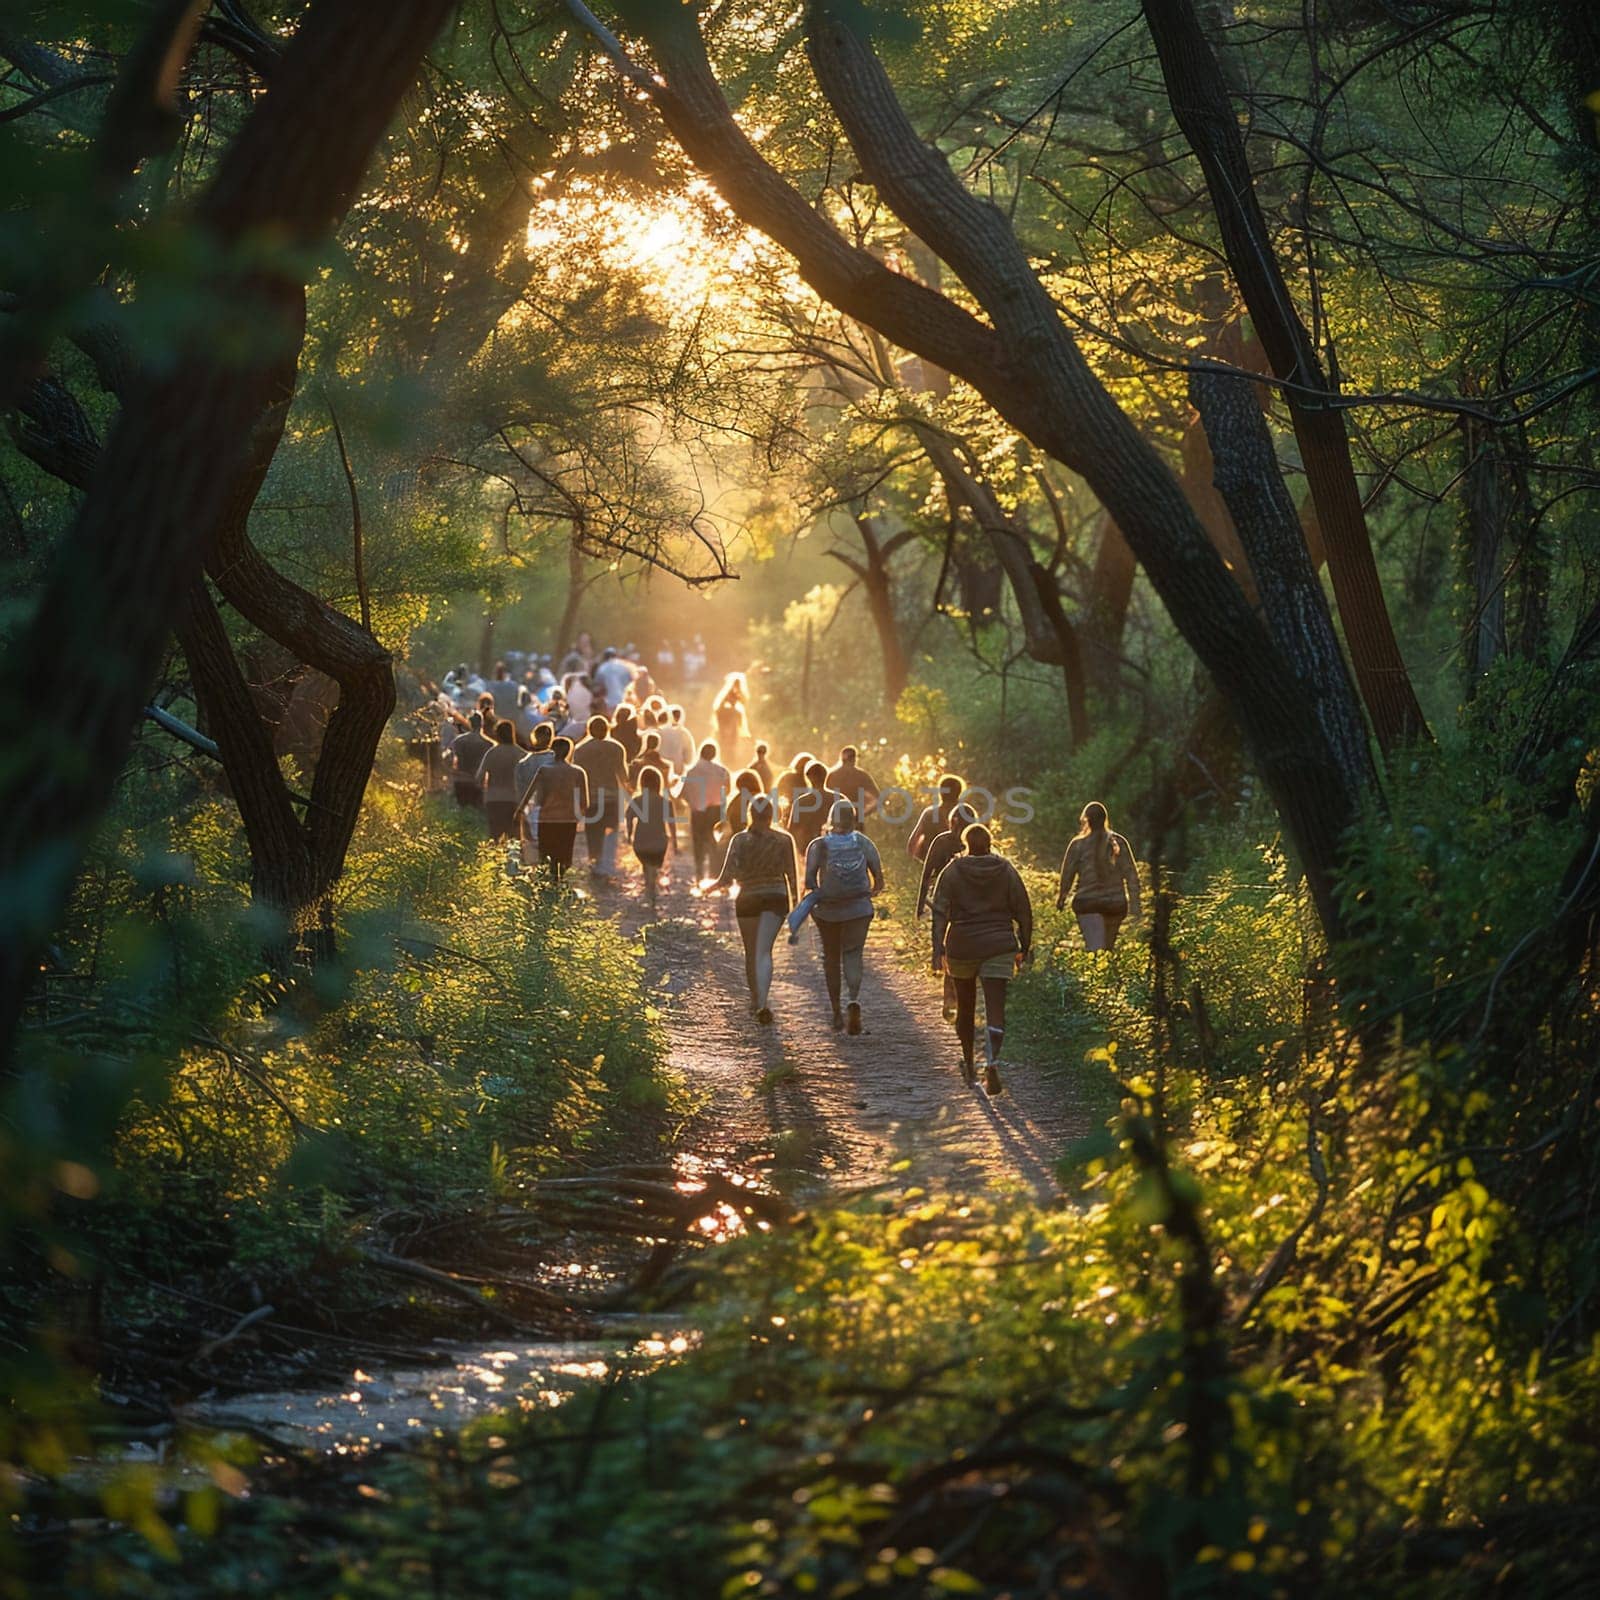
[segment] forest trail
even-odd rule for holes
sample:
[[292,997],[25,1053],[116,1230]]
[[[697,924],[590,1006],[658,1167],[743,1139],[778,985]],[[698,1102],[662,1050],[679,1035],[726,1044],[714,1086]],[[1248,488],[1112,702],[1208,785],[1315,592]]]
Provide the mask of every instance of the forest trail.
[[833,1032],[816,935],[809,925],[793,947],[781,931],[775,951],[772,1028],[760,1028],[749,1014],[742,948],[731,900],[693,896],[679,883],[661,897],[658,922],[646,926],[637,880],[625,879],[595,896],[603,912],[622,902],[622,923],[645,936],[647,980],[668,1029],[673,1067],[705,1102],[682,1141],[701,1159],[746,1171],[766,1169],[772,1182],[806,1201],[881,1184],[964,1194],[1013,1189],[1047,1201],[1059,1192],[1053,1168],[1070,1143],[1090,1130],[1091,1116],[1058,1075],[1047,1078],[1022,1055],[1002,1061],[1006,1092],[994,1100],[962,1082],[955,1031],[941,1016],[939,988],[924,971],[906,970],[904,948],[921,949],[928,926],[875,918],[867,949],[861,1036]]

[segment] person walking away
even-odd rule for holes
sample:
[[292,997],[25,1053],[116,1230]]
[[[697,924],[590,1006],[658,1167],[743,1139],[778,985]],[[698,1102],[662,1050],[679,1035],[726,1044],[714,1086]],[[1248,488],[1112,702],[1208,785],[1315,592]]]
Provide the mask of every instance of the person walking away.
[[816,758],[808,751],[802,751],[796,754],[789,766],[778,776],[773,792],[777,800],[780,817],[788,818],[796,790],[805,787],[805,774]]
[[773,971],[773,945],[797,892],[796,853],[791,835],[775,826],[776,806],[768,795],[757,793],[749,798],[746,826],[733,837],[720,875],[708,892],[739,884],[735,905],[736,918],[744,947],[747,984],[756,1021],[763,1027],[773,1023],[769,1000]]
[[986,1026],[985,1090],[991,1097],[1004,1092],[998,1068],[1004,1040],[1007,983],[1030,957],[1033,927],[1032,905],[1019,873],[1011,862],[993,852],[990,829],[974,822],[962,832],[964,853],[951,860],[938,877],[933,898],[932,950],[934,962],[955,980],[957,1003],[956,1027],[962,1054],[962,1074],[968,1085],[975,1082],[976,987],[982,983]]
[[907,852],[920,861],[924,859],[932,840],[949,826],[950,813],[959,802],[965,788],[964,781],[956,775],[947,774],[940,779],[938,801],[923,810],[908,839]]
[[592,877],[614,877],[617,839],[630,789],[627,774],[628,758],[622,745],[610,736],[609,722],[598,714],[591,717],[587,726],[588,737],[573,748],[572,763],[583,770],[588,781],[589,804],[584,816],[586,845]]
[[750,770],[754,771],[760,780],[763,793],[772,795],[774,786],[774,776],[769,757],[769,745],[764,741],[758,741],[754,747],[754,754]]
[[492,699],[497,719],[513,719],[518,707],[518,694],[519,686],[511,674],[505,660],[496,661],[493,677],[486,687]]
[[748,826],[748,808],[751,801],[762,793],[759,776],[749,767],[734,775],[732,789],[725,807],[723,820],[720,831],[722,840],[728,843]]
[[621,744],[630,764],[638,758],[642,747],[642,734],[637,722],[634,708],[627,705],[617,706],[612,722],[611,737]]
[[1140,886],[1132,848],[1126,838],[1110,830],[1107,809],[1098,801],[1090,801],[1080,814],[1080,832],[1069,842],[1062,863],[1056,904],[1058,911],[1066,906],[1069,897],[1087,950],[1099,951],[1112,949],[1124,919],[1131,915],[1137,921],[1141,909]]
[[[962,850],[961,833],[967,827],[978,820],[973,808],[963,803],[956,806],[950,813],[949,826],[932,840],[924,857],[915,915],[920,920],[929,903],[934,886],[943,870]],[[945,1021],[953,1021],[957,1014],[957,993],[955,981],[936,960],[933,974],[943,980],[943,1013]]]
[[879,787],[869,773],[859,765],[859,751],[854,745],[846,745],[841,749],[839,763],[825,774],[827,787],[854,804],[863,821],[872,815],[880,792]]
[[[828,817],[828,831],[811,842],[805,856],[805,888],[818,894],[812,913],[822,941],[825,982],[832,1007],[834,1027],[856,1035],[861,1032],[860,991],[863,977],[864,947],[873,913],[873,897],[885,887],[879,851],[859,829],[859,813],[851,801],[835,800]],[[841,1012],[841,980],[848,997],[848,1013]]]
[[695,760],[695,746],[690,731],[684,722],[684,708],[674,703],[667,711],[665,721],[660,724],[662,752],[676,773],[683,774]]
[[561,685],[564,700],[568,708],[569,717],[586,723],[591,713],[593,702],[593,690],[587,677],[581,671],[566,674]]
[[590,675],[593,681],[605,691],[608,702],[613,708],[620,707],[624,701],[635,680],[635,669],[627,660],[623,659],[616,648],[608,646],[603,652],[602,659],[592,670]]
[[678,792],[688,808],[696,884],[709,876],[714,849],[716,824],[720,818],[731,780],[728,769],[718,761],[718,745],[713,741],[708,741],[701,747],[699,759],[687,769],[679,783]]
[[554,881],[559,884],[570,867],[579,823],[590,809],[587,775],[570,761],[573,748],[571,740],[563,735],[552,740],[550,762],[539,770],[534,779],[529,804],[538,811],[538,850],[541,861],[550,865]]
[[532,748],[518,763],[516,778],[518,794],[517,821],[524,865],[537,866],[538,810],[531,803],[531,789],[537,773],[553,759],[552,746],[555,730],[551,722],[545,721],[535,725],[532,736]]
[[630,764],[629,773],[630,784],[637,790],[644,769],[653,768],[662,774],[664,787],[670,787],[674,777],[672,765],[661,752],[661,737],[659,731],[653,729],[643,734],[643,744],[637,759]]
[[804,786],[795,789],[787,816],[788,830],[795,839],[799,850],[807,850],[812,842],[822,834],[834,803],[843,797],[826,787],[827,769],[821,761],[813,761],[806,770]]
[[479,808],[483,804],[483,793],[478,776],[480,763],[493,745],[482,733],[483,718],[480,712],[474,710],[467,719],[467,730],[458,735],[451,748],[451,758],[454,771],[454,787],[456,800],[459,806]]
[[738,671],[729,673],[713,703],[713,711],[720,750],[729,761],[736,760],[746,747],[750,735],[747,718],[748,689],[745,675]]
[[490,840],[498,842],[513,836],[515,816],[522,793],[517,786],[517,772],[524,755],[515,738],[515,726],[509,718],[503,718],[494,725],[494,744],[484,755],[479,766],[479,781],[483,789],[483,800]]
[[658,767],[650,766],[642,769],[637,791],[630,800],[625,814],[628,839],[641,868],[647,912],[653,919],[656,913],[658,889],[669,850],[676,853],[678,846],[675,803],[665,788],[664,775]]

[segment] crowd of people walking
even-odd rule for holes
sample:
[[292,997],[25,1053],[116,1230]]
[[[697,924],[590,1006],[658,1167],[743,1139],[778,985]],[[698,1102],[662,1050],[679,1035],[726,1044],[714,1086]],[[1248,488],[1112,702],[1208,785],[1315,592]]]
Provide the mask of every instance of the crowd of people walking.
[[[775,945],[785,927],[794,945],[808,919],[815,924],[834,1029],[861,1034],[867,937],[887,880],[878,842],[889,820],[878,810],[883,791],[848,744],[831,767],[806,750],[775,770],[768,743],[751,738],[749,688],[743,673],[729,673],[710,705],[715,736],[696,742],[682,705],[669,702],[628,650],[607,649],[556,679],[548,669],[531,669],[517,685],[504,662],[480,688],[463,667],[447,675],[432,703],[457,804],[482,810],[490,839],[506,842],[525,865],[558,886],[571,870],[581,829],[592,879],[614,882],[624,843],[636,859],[651,917],[687,830],[693,895],[731,894],[743,948],[750,1009],[758,1027],[770,1026]],[[1000,853],[963,780],[951,773],[912,827],[904,847],[921,869],[915,915],[930,917],[930,964],[958,1039],[963,1079],[1000,1094],[1008,985],[1031,959],[1035,918],[1026,883],[1014,863]],[[1088,950],[1109,950],[1126,918],[1140,915],[1140,886],[1132,849],[1099,802],[1087,804],[1061,864],[1055,905],[1072,910]],[[984,1023],[980,1055],[977,1013],[981,997]]]

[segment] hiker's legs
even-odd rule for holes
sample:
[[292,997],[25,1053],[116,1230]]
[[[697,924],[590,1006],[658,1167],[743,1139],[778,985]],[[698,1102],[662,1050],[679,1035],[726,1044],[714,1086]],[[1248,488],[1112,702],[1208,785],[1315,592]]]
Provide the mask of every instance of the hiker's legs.
[[606,832],[606,823],[603,809],[598,814],[585,817],[584,829],[587,856],[591,871],[597,873],[602,870],[601,860]]
[[717,815],[716,808],[691,808],[690,823],[696,880],[702,879],[709,875],[708,869],[714,843],[714,832]]
[[645,905],[652,916],[656,912],[659,877],[664,857],[636,853],[643,877]]
[[842,938],[843,924],[818,921],[817,926],[822,941],[824,977],[832,1009],[836,1017],[840,1014],[841,986]]
[[1108,950],[1114,946],[1121,926],[1124,920],[1124,914],[1114,916],[1106,916],[1102,918],[1105,928],[1105,935],[1104,948]]
[[1099,914],[1085,913],[1076,917],[1086,948],[1091,951],[1100,951],[1109,948],[1106,932],[1106,919]]
[[744,951],[746,981],[753,1009],[764,1002],[757,998],[757,967],[756,946],[759,933],[760,917],[738,916],[737,921]]
[[952,1020],[956,1014],[957,1007],[956,988],[956,981],[948,973],[943,976],[943,998],[942,1009],[945,1020]]
[[977,978],[949,978],[955,989],[956,1007],[956,1029],[964,1063],[970,1068],[974,1061],[975,1021]]
[[577,823],[541,822],[539,832],[539,848],[541,860],[549,863],[555,881],[560,882],[571,864],[577,830]]
[[780,913],[773,911],[764,911],[758,920],[759,926],[756,942],[756,1001],[758,1009],[767,1007],[773,978],[773,951],[776,939],[785,919]]
[[843,980],[851,1003],[858,1001],[863,976],[864,948],[871,919],[865,916],[838,924],[840,931]]
[[987,1039],[987,1059],[991,1064],[999,1060],[1002,1052],[1005,1031],[1007,982],[1003,979],[984,977],[982,981]]

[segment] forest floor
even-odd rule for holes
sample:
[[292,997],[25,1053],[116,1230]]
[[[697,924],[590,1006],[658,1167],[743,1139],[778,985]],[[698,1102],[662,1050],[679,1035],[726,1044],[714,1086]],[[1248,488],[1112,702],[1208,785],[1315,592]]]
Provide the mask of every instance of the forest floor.
[[[923,1190],[967,1196],[1018,1191],[1048,1203],[1060,1193],[1055,1167],[1071,1143],[1089,1132],[1098,1114],[1085,1097],[1085,1075],[1018,1054],[1003,1061],[1005,1091],[996,1098],[963,1083],[954,1029],[942,1018],[940,988],[920,961],[928,925],[876,918],[867,944],[861,1035],[834,1031],[815,931],[808,926],[793,947],[782,931],[776,945],[771,1028],[760,1027],[749,1012],[741,942],[731,899],[693,894],[681,876],[661,897],[655,919],[647,916],[636,874],[598,885],[579,861],[572,884],[644,944],[643,1003],[657,1006],[670,1043],[669,1062],[695,1109],[664,1152],[685,1181],[716,1172],[804,1207],[870,1190],[889,1200]],[[459,1424],[498,1406],[543,1398],[605,1373],[611,1360],[644,1333],[664,1347],[681,1333],[688,1308],[639,1323],[631,1316],[605,1317],[575,1337],[542,1340],[472,1337],[469,1312],[456,1338],[435,1342],[442,1364],[405,1368],[379,1362],[335,1390],[304,1387],[236,1394],[190,1415],[213,1426],[244,1423],[286,1442],[337,1449],[403,1441],[419,1427]],[[561,1261],[586,1254],[581,1228],[559,1242]]]
[[882,1185],[971,1193],[1001,1189],[1024,1190],[1045,1201],[1059,1192],[1054,1168],[1070,1143],[1090,1131],[1092,1112],[1060,1074],[1043,1072],[1023,1055],[1002,1062],[1005,1090],[995,1099],[963,1083],[954,1028],[942,1019],[940,987],[926,970],[911,970],[906,955],[926,942],[927,925],[875,918],[867,946],[861,1035],[833,1031],[816,933],[808,924],[796,946],[780,930],[771,1000],[774,1024],[763,1029],[750,1016],[741,942],[731,901],[723,896],[700,898],[678,883],[660,899],[659,921],[646,926],[635,879],[596,895],[601,908],[620,900],[623,924],[645,936],[647,979],[662,1006],[671,1044],[671,1066],[704,1103],[682,1140],[700,1159],[741,1172],[765,1166],[774,1184],[801,1202]]

